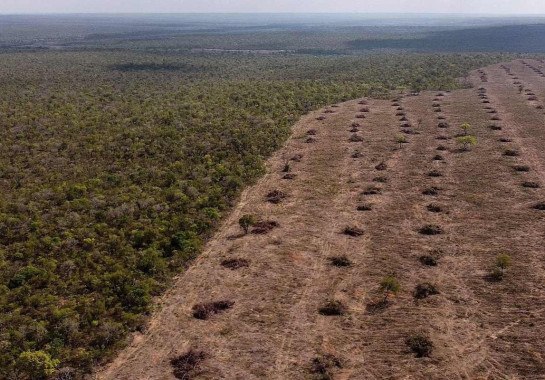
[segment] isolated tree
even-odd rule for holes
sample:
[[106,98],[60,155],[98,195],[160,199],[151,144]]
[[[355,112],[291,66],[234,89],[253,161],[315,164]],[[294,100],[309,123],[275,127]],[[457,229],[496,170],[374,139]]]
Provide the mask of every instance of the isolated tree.
[[245,234],[248,234],[249,230],[250,227],[255,223],[255,219],[253,215],[245,214],[239,220],[239,224],[240,226],[243,230]]
[[383,292],[384,296],[383,302],[387,302],[388,298],[391,294],[394,295],[398,293],[400,289],[400,285],[397,279],[392,275],[388,275],[381,281],[380,286],[380,290]]
[[508,268],[511,264],[511,258],[509,255],[505,254],[501,254],[497,256],[496,261],[491,273],[492,277],[493,278],[497,280],[502,280],[503,279]]
[[470,147],[475,146],[477,143],[477,138],[474,136],[470,135],[466,135],[457,138],[457,142],[462,145],[462,150],[466,151],[470,150]]
[[402,144],[407,143],[407,139],[406,136],[402,135],[398,135],[396,138],[396,141],[399,145],[400,150],[402,148]]
[[471,129],[471,125],[468,123],[464,123],[459,127],[463,130],[464,136],[468,135],[469,130]]

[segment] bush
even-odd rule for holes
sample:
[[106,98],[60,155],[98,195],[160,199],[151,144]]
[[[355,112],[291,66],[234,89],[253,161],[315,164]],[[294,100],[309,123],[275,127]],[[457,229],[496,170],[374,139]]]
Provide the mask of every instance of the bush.
[[17,368],[23,373],[27,375],[30,379],[34,380],[44,379],[54,374],[56,368],[60,362],[58,359],[52,359],[50,355],[44,351],[24,351],[19,356],[17,360]]
[[511,264],[511,257],[506,254],[501,254],[496,257],[495,264],[491,270],[490,279],[494,281],[500,281],[504,279],[506,273],[508,268]]
[[463,150],[468,151],[469,149],[477,144],[477,139],[475,136],[467,135],[465,136],[461,136],[457,138],[457,142],[461,145]]

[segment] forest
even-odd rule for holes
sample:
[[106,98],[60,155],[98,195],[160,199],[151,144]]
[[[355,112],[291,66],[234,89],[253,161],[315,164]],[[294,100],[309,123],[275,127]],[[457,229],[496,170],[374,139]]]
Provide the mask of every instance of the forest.
[[[194,51],[195,47],[233,48],[201,41],[251,39],[250,35],[220,34],[178,38],[184,45],[176,48],[176,40],[156,38],[136,41],[115,35],[88,35],[89,45],[79,36],[54,34],[44,45],[37,48],[35,36],[5,39],[0,74],[0,246],[0,379],[42,379],[69,371],[78,379],[121,347],[128,332],[146,329],[146,319],[154,307],[153,299],[167,289],[173,277],[185,269],[233,205],[242,189],[264,174],[263,161],[289,137],[291,125],[304,113],[322,106],[362,96],[389,97],[392,91],[433,89],[450,90],[468,85],[463,79],[469,70],[515,57],[504,53],[415,53],[375,52],[367,54],[315,54],[311,51],[273,53]],[[265,48],[285,49],[285,35],[293,41],[293,32],[263,32],[271,42]],[[321,32],[312,35],[313,42],[322,37]],[[357,41],[357,31],[350,38]]]

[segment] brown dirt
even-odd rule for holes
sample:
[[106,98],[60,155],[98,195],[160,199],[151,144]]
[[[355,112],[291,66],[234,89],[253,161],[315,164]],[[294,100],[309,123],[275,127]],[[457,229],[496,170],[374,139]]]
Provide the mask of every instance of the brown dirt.
[[[132,343],[111,363],[96,374],[97,379],[175,379],[171,360],[192,350],[206,353],[199,365],[197,379],[312,379],[316,368],[338,379],[543,379],[545,369],[545,261],[545,212],[532,207],[545,201],[544,187],[524,188],[522,182],[545,183],[545,115],[518,88],[501,65],[492,65],[470,75],[476,88],[445,93],[439,100],[437,93],[427,92],[397,100],[419,134],[407,135],[408,144],[395,144],[399,130],[397,112],[391,101],[367,100],[366,119],[360,119],[362,142],[350,142],[349,128],[362,108],[357,99],[342,104],[324,121],[316,121],[323,109],[305,116],[294,126],[292,139],[268,161],[268,174],[242,194],[241,200],[199,258],[176,281],[171,290],[160,299],[146,332],[134,335]],[[545,79],[519,60],[504,64],[541,103],[545,102]],[[479,143],[468,152],[459,152],[455,138],[442,141],[444,160],[435,160],[438,133],[454,136],[463,122],[470,123]],[[239,233],[238,218],[249,213],[280,224],[267,234],[250,234],[234,240],[228,237]],[[369,313],[366,306],[377,300],[381,279],[393,274],[402,288],[379,312]],[[194,319],[192,306],[219,300],[232,302],[232,307],[205,320]],[[485,281],[498,255],[506,252],[513,260],[501,282]],[[497,113],[501,130],[490,129],[490,117],[480,100],[478,87],[485,88],[489,103]],[[415,302],[413,290],[422,283],[433,283],[441,292]],[[377,165],[385,163],[380,193],[362,196],[373,184]],[[332,301],[342,305],[342,315],[320,315],[320,309]],[[296,155],[302,155],[289,163],[296,176],[292,181],[281,181],[284,164]],[[272,188],[288,195],[278,205],[266,201]],[[436,101],[451,129],[437,129]],[[355,239],[342,233],[345,226],[356,226],[366,232]],[[422,226],[441,226],[441,235],[421,235]],[[331,257],[345,257],[352,265],[341,268],[331,265]],[[309,128],[315,129],[319,138],[312,144],[304,143]],[[436,202],[449,212],[429,212],[430,201]],[[363,197],[373,207],[364,213],[357,209]],[[224,264],[231,259],[244,261],[234,270]],[[317,365],[316,358],[335,358],[333,364]],[[514,165],[529,166],[529,172],[514,171]],[[431,197],[422,193],[435,187],[441,190]],[[504,156],[505,149],[517,150],[519,156]],[[525,60],[537,69],[545,66],[539,61]],[[441,177],[428,177],[430,171],[440,171]],[[352,159],[355,148],[363,153]],[[510,139],[509,145],[501,142],[500,138]]]

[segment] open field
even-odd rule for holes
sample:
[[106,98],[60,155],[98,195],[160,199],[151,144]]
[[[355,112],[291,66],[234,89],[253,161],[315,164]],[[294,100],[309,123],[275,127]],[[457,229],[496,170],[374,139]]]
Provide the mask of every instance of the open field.
[[[406,93],[393,100],[358,99],[307,114],[296,125],[288,142],[267,161],[267,175],[243,192],[240,201],[193,264],[160,300],[160,308],[144,332],[135,334],[133,341],[115,360],[96,375],[100,379],[172,379],[176,378],[220,379],[542,379],[545,372],[545,342],[540,334],[545,328],[545,264],[543,260],[545,241],[545,113],[545,62],[527,59],[488,66],[471,74],[472,89],[426,92],[414,97]],[[237,221],[247,213],[266,223],[254,225],[245,236]],[[477,144],[465,151],[458,138],[466,133],[477,138]],[[466,122],[471,126],[466,132],[459,127]]]

